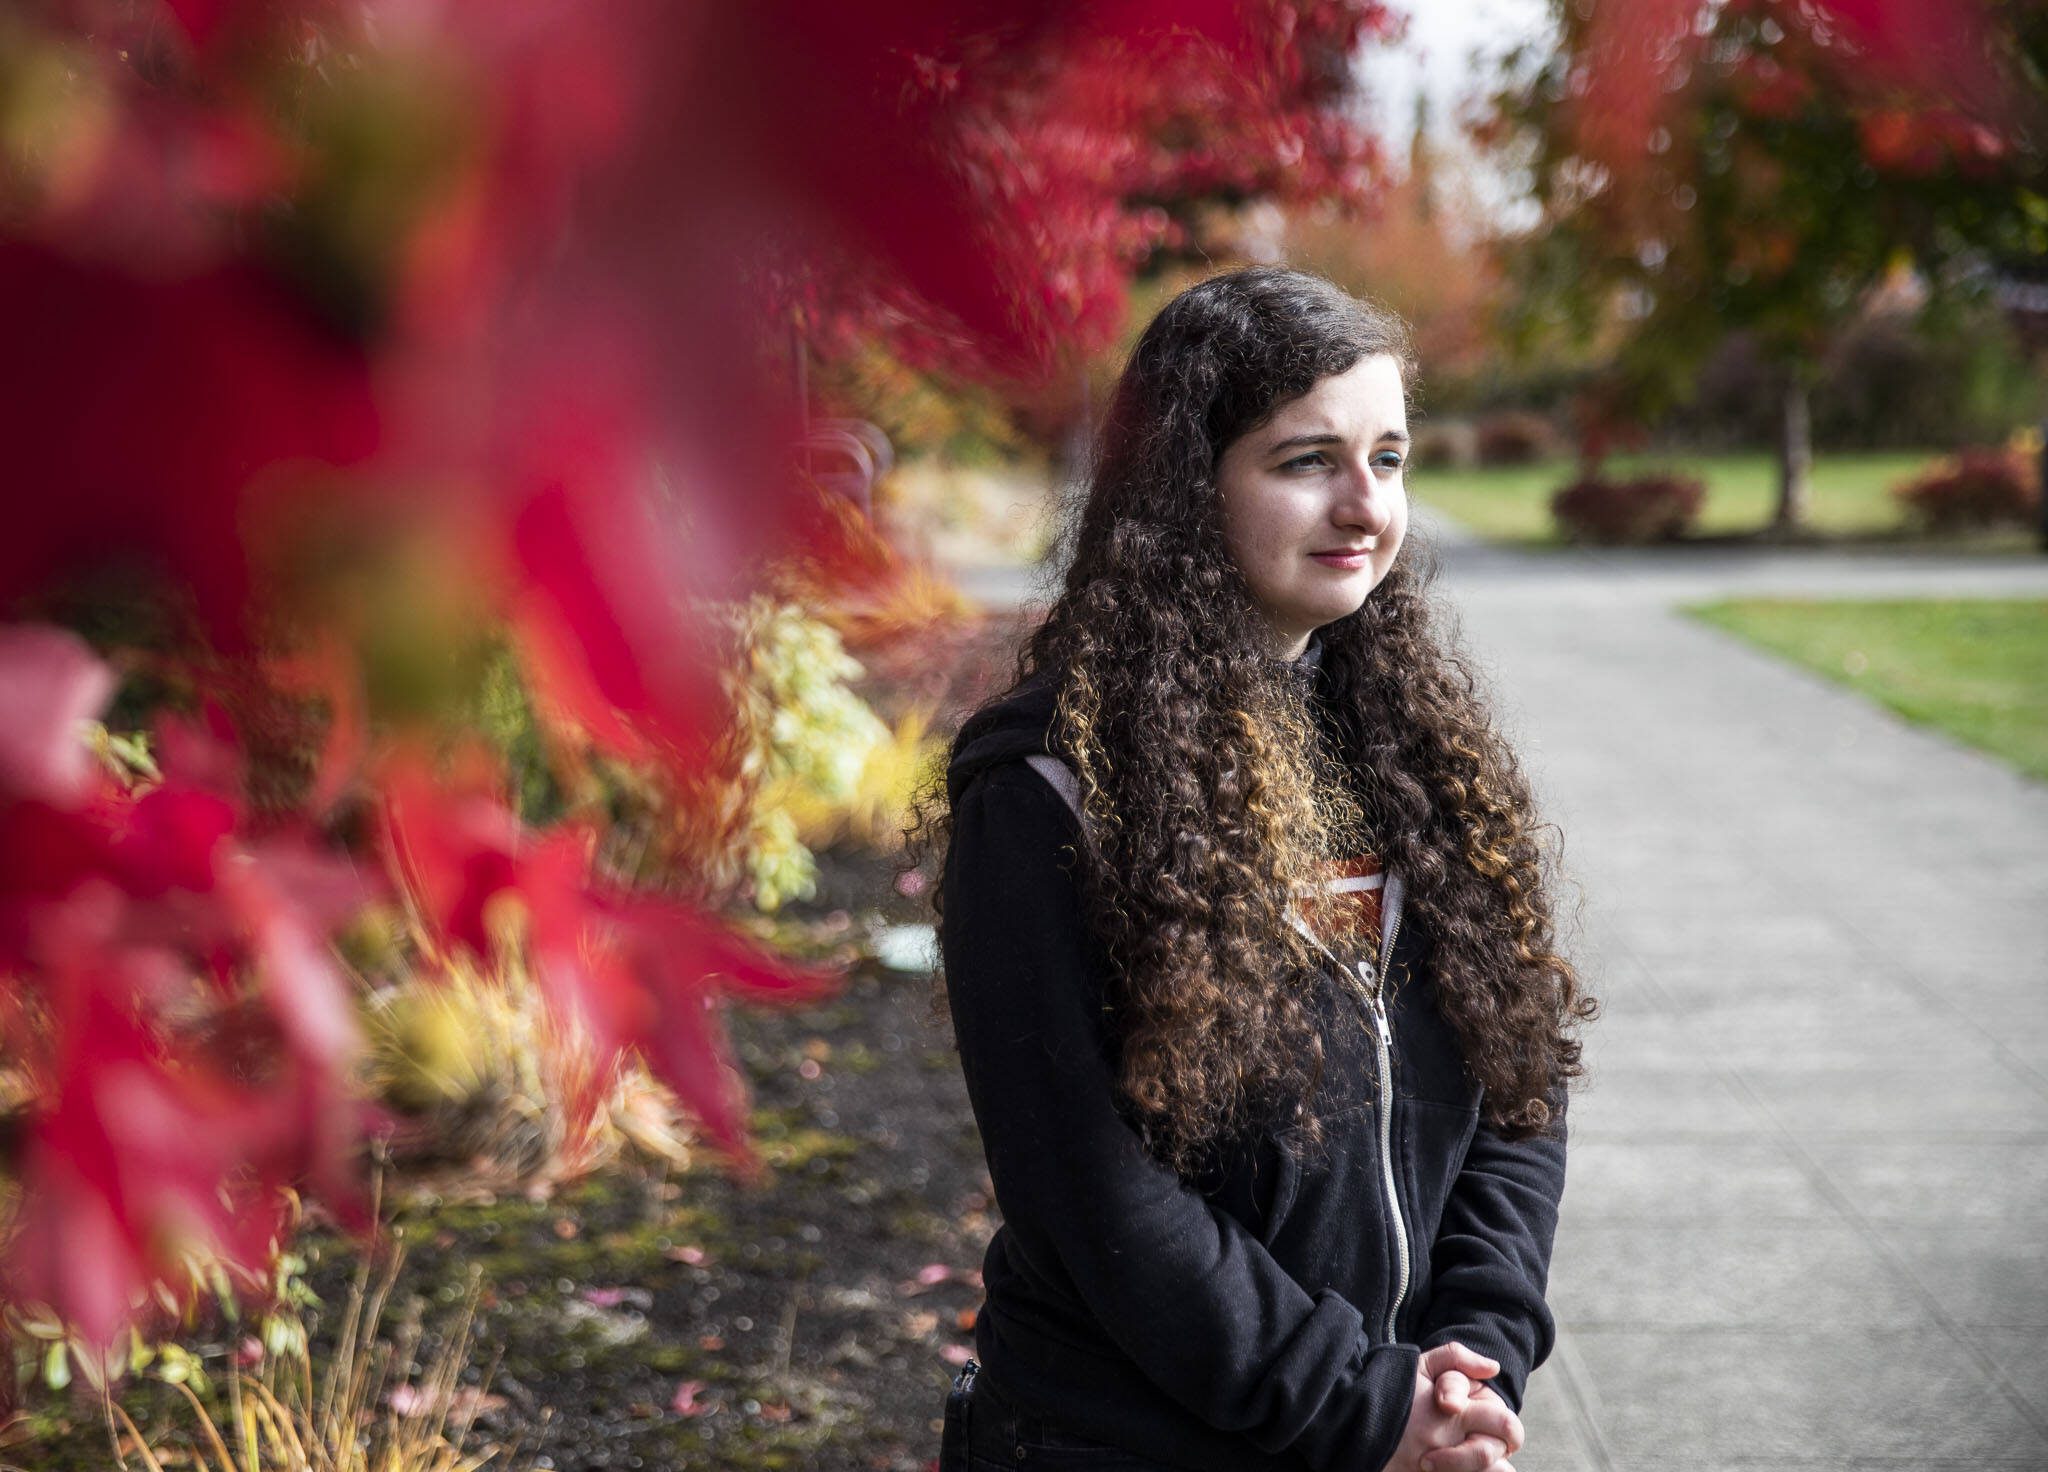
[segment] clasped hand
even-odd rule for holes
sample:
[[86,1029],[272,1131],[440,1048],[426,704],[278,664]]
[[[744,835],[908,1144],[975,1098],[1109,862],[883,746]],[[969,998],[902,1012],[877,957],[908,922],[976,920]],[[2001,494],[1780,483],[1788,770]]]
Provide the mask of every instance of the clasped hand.
[[1516,1414],[1494,1390],[1474,1383],[1497,1374],[1500,1364],[1453,1342],[1426,1351],[1420,1361],[1406,1431],[1385,1472],[1515,1472],[1507,1458],[1523,1446],[1523,1428]]

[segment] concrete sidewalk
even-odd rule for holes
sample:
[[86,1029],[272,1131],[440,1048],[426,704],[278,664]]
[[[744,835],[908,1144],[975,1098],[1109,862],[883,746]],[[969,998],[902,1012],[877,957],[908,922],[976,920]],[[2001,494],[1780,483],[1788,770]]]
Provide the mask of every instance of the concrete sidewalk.
[[2048,595],[2048,563],[1700,555],[1517,556],[1442,536],[1446,593],[1493,684],[1586,899],[1579,956],[1608,1010],[1590,1034],[1591,1086],[1574,1104],[1572,1158],[1550,1298],[1562,1325],[1559,1351],[1533,1381],[1518,1469],[2048,1468],[2048,787],[1673,612],[1673,600],[1765,591],[1823,596]]

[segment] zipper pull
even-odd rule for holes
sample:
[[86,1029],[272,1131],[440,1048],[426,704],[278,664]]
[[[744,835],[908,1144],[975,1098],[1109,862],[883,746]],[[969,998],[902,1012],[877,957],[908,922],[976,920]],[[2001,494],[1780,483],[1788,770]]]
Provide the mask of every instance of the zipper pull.
[[1390,1022],[1384,1004],[1383,996],[1376,977],[1368,962],[1362,960],[1357,963],[1357,971],[1368,986],[1370,997],[1370,1009],[1380,1037],[1390,1054],[1393,1044]]

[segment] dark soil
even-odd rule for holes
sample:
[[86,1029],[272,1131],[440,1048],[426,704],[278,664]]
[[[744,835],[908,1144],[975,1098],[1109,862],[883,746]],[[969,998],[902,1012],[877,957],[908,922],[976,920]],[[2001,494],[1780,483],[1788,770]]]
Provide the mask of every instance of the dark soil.
[[[480,1423],[495,1436],[519,1441],[536,1466],[578,1468],[884,1469],[923,1472],[936,1453],[936,1418],[953,1368],[944,1351],[967,1343],[979,1292],[978,1258],[992,1227],[983,1161],[948,1036],[927,1022],[929,979],[862,966],[836,1001],[801,1013],[734,1017],[734,1044],[756,1087],[755,1145],[772,1171],[758,1186],[742,1185],[710,1164],[673,1180],[610,1173],[545,1200],[410,1207],[403,1215],[421,1235],[404,1265],[403,1289],[445,1305],[457,1302],[472,1270],[486,1286],[479,1341],[503,1356],[491,1388],[507,1402]],[[313,1270],[322,1297],[338,1303],[353,1256],[343,1251]],[[694,1381],[686,1410],[677,1412],[678,1389]]]

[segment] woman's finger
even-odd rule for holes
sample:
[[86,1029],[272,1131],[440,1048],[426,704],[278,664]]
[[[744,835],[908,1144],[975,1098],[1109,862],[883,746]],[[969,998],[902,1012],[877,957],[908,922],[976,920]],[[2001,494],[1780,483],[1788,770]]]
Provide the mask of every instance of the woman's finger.
[[1520,1450],[1524,1442],[1523,1427],[1517,1415],[1501,1400],[1492,1397],[1484,1401],[1474,1398],[1462,1413],[1462,1426],[1468,1435],[1478,1434],[1496,1439],[1504,1444],[1503,1455],[1511,1455]]
[[1473,1393],[1473,1382],[1462,1372],[1454,1369],[1446,1371],[1435,1380],[1435,1391],[1439,1409],[1448,1414],[1455,1414],[1462,1411]]
[[1497,1465],[1508,1454],[1499,1439],[1484,1435],[1470,1435],[1455,1445],[1431,1450],[1420,1459],[1421,1472],[1486,1472]]
[[1455,1369],[1473,1379],[1488,1378],[1497,1373],[1500,1367],[1497,1362],[1479,1354],[1454,1341],[1425,1351],[1421,1360],[1421,1370],[1433,1380],[1441,1376],[1445,1371]]

